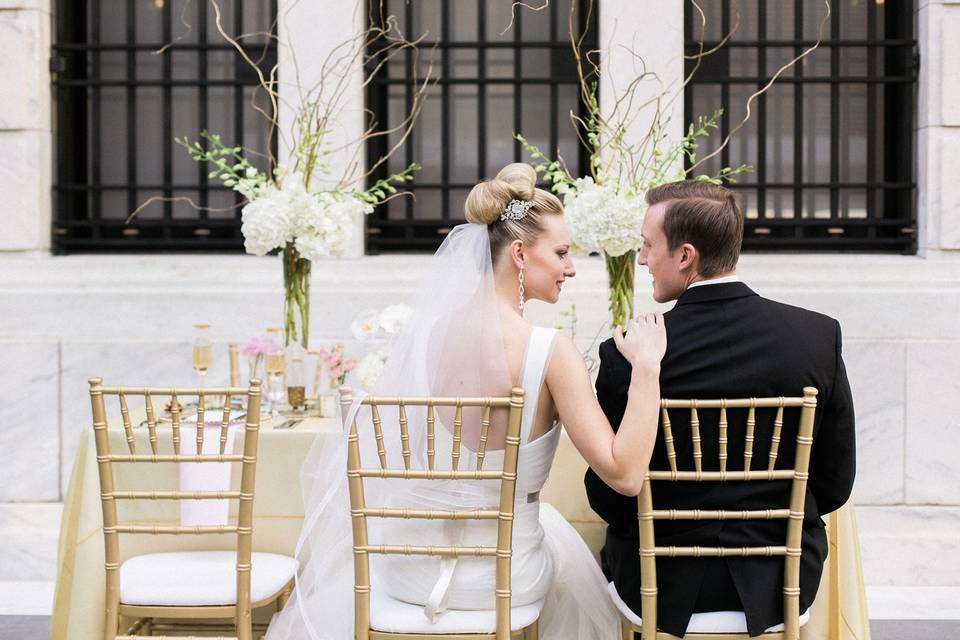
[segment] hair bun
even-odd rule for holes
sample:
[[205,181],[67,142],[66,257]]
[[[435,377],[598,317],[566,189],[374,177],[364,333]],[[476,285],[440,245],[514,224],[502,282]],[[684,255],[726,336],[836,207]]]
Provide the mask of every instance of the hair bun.
[[512,199],[528,201],[534,199],[536,187],[536,171],[527,163],[512,163],[503,168],[494,179],[477,184],[470,192],[465,203],[464,213],[467,222],[489,225],[498,219]]

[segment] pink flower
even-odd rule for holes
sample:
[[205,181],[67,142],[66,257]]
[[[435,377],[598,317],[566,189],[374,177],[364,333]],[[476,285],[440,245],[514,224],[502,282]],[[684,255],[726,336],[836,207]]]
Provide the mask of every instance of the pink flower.
[[245,344],[242,351],[245,356],[253,357],[265,354],[274,353],[280,350],[280,346],[275,342],[271,335],[261,335],[250,338]]

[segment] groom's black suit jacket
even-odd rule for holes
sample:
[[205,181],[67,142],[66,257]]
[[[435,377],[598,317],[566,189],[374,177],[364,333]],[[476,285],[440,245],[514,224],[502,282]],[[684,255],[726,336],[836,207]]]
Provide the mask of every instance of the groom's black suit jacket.
[[[849,498],[855,474],[855,440],[852,398],[841,356],[840,324],[827,316],[761,298],[740,281],[689,288],[666,315],[667,349],[661,365],[661,396],[665,398],[722,398],[801,395],[803,386],[813,386],[819,390],[803,523],[800,610],[808,608],[816,595],[827,547],[822,516],[837,509]],[[743,609],[751,636],[783,621],[782,593],[783,557],[755,558],[657,558],[658,628],[682,638],[692,612]],[[590,469],[584,478],[590,505],[609,524],[601,556],[604,571],[615,583],[621,597],[636,612],[640,613],[637,499],[617,494]],[[789,505],[789,482],[718,483],[653,482],[654,509],[755,509]],[[783,545],[786,520],[655,522],[657,546],[710,546]],[[611,339],[600,346],[600,368],[596,384],[598,399],[612,425],[617,429],[625,410],[631,368]],[[688,411],[670,411],[679,469],[694,470]],[[729,410],[728,470],[743,470],[745,411]],[[704,470],[718,470],[717,431],[718,411],[700,410]],[[767,469],[774,410],[758,410],[752,469]],[[793,467],[799,409],[787,409],[776,469]],[[669,469],[662,433],[657,438],[650,469]]]

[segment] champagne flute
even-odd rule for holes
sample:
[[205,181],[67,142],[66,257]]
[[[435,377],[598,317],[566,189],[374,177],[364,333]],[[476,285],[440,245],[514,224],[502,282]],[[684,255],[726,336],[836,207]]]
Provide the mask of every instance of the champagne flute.
[[[212,364],[212,343],[210,339],[210,325],[206,323],[198,323],[193,325],[192,361],[192,365],[198,379],[197,387],[202,387],[204,378]],[[187,406],[192,408],[194,404],[192,400]]]
[[202,384],[203,377],[206,375],[212,363],[212,344],[209,335],[210,324],[197,323],[193,325],[194,329],[194,337],[192,351],[192,364]]
[[283,393],[281,378],[284,372],[285,364],[285,355],[282,346],[282,329],[275,327],[267,327],[267,333],[279,347],[274,352],[265,354],[265,369],[268,376],[268,397],[270,401],[270,408],[271,414],[275,413],[276,405],[278,405],[282,397]]

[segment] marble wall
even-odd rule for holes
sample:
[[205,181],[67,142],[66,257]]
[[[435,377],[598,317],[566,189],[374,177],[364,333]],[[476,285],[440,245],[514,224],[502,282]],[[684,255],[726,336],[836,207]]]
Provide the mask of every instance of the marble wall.
[[[277,322],[281,307],[278,260],[245,256],[66,256],[0,256],[0,348],[5,365],[0,371],[0,447],[12,462],[0,467],[0,579],[52,579],[57,510],[68,481],[79,432],[90,423],[87,378],[100,375],[108,384],[193,384],[196,379],[188,363],[192,322],[211,322],[216,356],[208,381],[216,385],[227,382],[227,341],[241,341]],[[858,440],[858,472],[854,495],[859,514],[864,563],[870,585],[956,585],[960,559],[955,543],[960,507],[960,425],[949,405],[960,399],[957,364],[960,353],[960,260],[891,256],[746,256],[741,261],[740,274],[756,291],[771,298],[825,312],[840,319],[844,333],[844,355],[856,403]],[[380,256],[318,264],[314,271],[311,333],[315,340],[344,339],[353,354],[365,352],[349,335],[349,324],[358,311],[403,301],[427,260],[424,256]],[[599,259],[581,258],[558,306],[531,303],[528,314],[533,322],[549,326],[563,321],[559,313],[577,305],[577,343],[589,351],[606,317],[604,270]],[[638,275],[637,306],[645,311],[670,307],[651,303],[648,276]],[[4,549],[38,548],[20,559]],[[918,545],[915,552],[903,553],[905,541]]]

